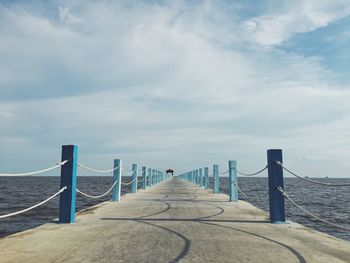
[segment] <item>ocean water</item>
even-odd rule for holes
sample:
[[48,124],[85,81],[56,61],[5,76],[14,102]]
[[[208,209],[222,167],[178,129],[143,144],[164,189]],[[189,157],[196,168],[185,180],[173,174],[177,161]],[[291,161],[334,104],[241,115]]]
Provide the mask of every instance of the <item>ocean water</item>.
[[[346,205],[350,203],[350,187],[325,187],[307,183],[295,178],[285,178],[285,190],[294,201],[316,215],[326,220],[346,227],[350,227],[350,208]],[[0,215],[24,209],[45,199],[49,196],[58,191],[60,177],[42,177],[0,177]],[[52,221],[58,217],[58,210],[59,198],[55,198],[43,206],[23,214],[5,219],[0,219],[0,237],[6,236],[11,234],[32,228]],[[268,211],[268,197],[267,178],[247,178],[243,177],[238,179],[239,186],[248,196],[240,195],[239,198],[249,202],[262,209]],[[350,231],[345,230],[330,226],[313,219],[295,207],[286,200],[286,219],[292,221],[297,222],[309,227],[329,234],[345,240],[350,240]],[[97,195],[107,191],[113,182],[112,177],[92,176],[87,177],[78,177],[77,182],[78,189],[93,195]],[[95,200],[77,195],[77,211],[111,199],[111,193],[103,198]],[[220,177],[220,192],[224,193],[228,193],[228,177]],[[329,179],[329,183],[350,183],[350,179]],[[122,194],[129,192],[130,186],[122,186]],[[129,181],[131,177],[123,177],[123,181]],[[210,188],[213,188],[213,181],[210,177]]]
[[[284,189],[288,194],[292,200],[313,214],[327,221],[346,227],[350,228],[350,209],[347,205],[350,201],[350,187],[333,187],[311,184],[296,178],[284,178]],[[240,188],[247,196],[239,193],[239,199],[249,202],[265,211],[269,211],[268,190],[268,183],[267,178],[254,178],[244,177],[238,179],[238,184]],[[350,240],[350,231],[338,228],[321,222],[312,218],[293,205],[286,199],[285,204],[286,220],[296,222],[319,231],[324,232],[344,240]],[[350,183],[350,179],[319,179],[312,179],[334,184]],[[228,177],[220,179],[220,192],[228,194],[229,190],[228,181]],[[214,181],[210,177],[211,187]]]

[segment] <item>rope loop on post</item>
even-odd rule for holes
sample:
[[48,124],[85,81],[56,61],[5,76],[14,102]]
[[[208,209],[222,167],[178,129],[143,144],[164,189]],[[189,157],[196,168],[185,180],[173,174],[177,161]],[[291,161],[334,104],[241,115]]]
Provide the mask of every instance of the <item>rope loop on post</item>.
[[138,183],[143,182],[145,178],[140,179],[142,180],[138,180]]
[[317,216],[316,216],[310,212],[306,210],[306,209],[295,203],[296,202],[292,200],[287,193],[283,190],[281,186],[277,187],[277,188],[281,193],[283,196],[284,197],[288,200],[295,206],[299,209],[313,218],[326,224],[339,228],[347,230],[350,230],[350,227],[346,227],[342,226],[336,224],[325,220]]
[[238,185],[238,183],[236,186],[239,192],[245,196],[245,197],[249,198],[249,197]]
[[264,168],[256,172],[252,173],[244,173],[238,170],[237,168],[233,167],[233,169],[235,169],[238,174],[245,176],[252,176],[257,175],[263,172],[267,169],[268,169],[268,165],[267,164]]
[[48,198],[41,202],[28,208],[15,212],[8,214],[4,215],[0,215],[0,219],[1,219],[17,215],[24,213],[42,205],[46,203],[58,195],[63,192],[67,189],[67,186],[64,186],[57,192]]
[[[128,172],[124,171],[124,174],[127,175],[131,175],[137,170],[135,169],[130,172]],[[123,170],[124,170],[124,169],[123,168]]]
[[77,192],[82,195],[89,198],[96,199],[103,197],[112,191],[112,190],[117,183],[119,181],[115,181],[108,191],[100,195],[94,196],[95,195],[90,195],[83,192],[77,188],[76,189]]
[[92,168],[89,167],[78,162],[78,164],[77,162],[78,167],[91,171],[98,173],[107,173],[112,172],[118,169],[118,167],[112,168],[114,169],[104,170],[100,170]]
[[67,160],[60,162],[53,166],[42,170],[30,172],[24,173],[12,173],[14,174],[6,173],[0,173],[0,176],[29,176],[42,173],[53,170],[62,166],[69,161]]
[[127,183],[123,182],[120,183],[123,185],[129,185],[135,181],[136,179],[137,178],[134,179],[131,181]]
[[315,184],[326,186],[339,187],[346,186],[350,186],[350,183],[341,184],[337,184],[325,183],[309,179],[296,174],[285,167],[281,162],[277,162],[277,164],[283,168],[286,171],[292,175],[304,181]]

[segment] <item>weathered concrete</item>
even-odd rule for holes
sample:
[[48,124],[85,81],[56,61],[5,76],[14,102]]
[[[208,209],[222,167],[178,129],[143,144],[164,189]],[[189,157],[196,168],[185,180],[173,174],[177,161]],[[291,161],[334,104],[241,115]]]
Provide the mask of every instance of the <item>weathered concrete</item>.
[[245,202],[232,203],[228,202],[228,196],[221,194],[214,194],[179,179],[172,179],[150,189],[124,196],[121,202],[106,202],[78,214],[76,224],[71,225],[47,224],[31,230],[0,239],[0,262],[179,262],[312,262],[323,263],[350,262],[350,243],[315,231],[295,223],[280,225],[271,225],[267,220],[267,213]]

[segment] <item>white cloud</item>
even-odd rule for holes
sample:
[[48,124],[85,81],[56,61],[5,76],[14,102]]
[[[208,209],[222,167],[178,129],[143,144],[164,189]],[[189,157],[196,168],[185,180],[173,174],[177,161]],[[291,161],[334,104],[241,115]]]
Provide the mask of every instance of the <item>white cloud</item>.
[[318,28],[327,26],[330,23],[346,16],[350,15],[350,2],[347,0],[329,1],[325,0],[310,0],[306,1],[302,0],[296,1],[288,1],[283,10],[279,10],[270,14],[266,14],[256,17],[244,22],[245,28],[252,33],[252,40],[261,45],[277,45],[290,38],[297,33],[303,33],[312,31]]
[[[76,143],[81,147],[81,158],[99,167],[110,165],[111,159],[117,156],[162,167],[175,166],[181,170],[215,162],[225,164],[227,159],[236,158],[242,166],[253,170],[265,162],[265,149],[272,147],[282,147],[288,150],[292,160],[300,163],[297,154],[312,156],[311,152],[319,152],[325,145],[343,153],[345,145],[340,145],[336,133],[349,130],[348,87],[337,87],[331,81],[334,76],[317,57],[304,57],[272,48],[267,49],[247,44],[246,39],[254,39],[262,45],[279,43],[297,32],[304,32],[317,25],[323,25],[339,15],[336,10],[327,17],[324,10],[311,12],[303,5],[309,18],[306,26],[299,25],[292,14],[281,14],[277,23],[264,14],[245,23],[251,28],[247,31],[238,20],[238,14],[228,15],[221,5],[209,0],[195,6],[179,1],[161,5],[142,3],[126,4],[122,2],[78,2],[74,4],[56,7],[57,18],[36,15],[30,10],[2,8],[0,55],[3,59],[0,63],[0,82],[2,95],[0,107],[0,143],[4,146],[0,150],[0,166],[9,169],[14,166],[18,158],[26,159],[29,151],[32,159],[25,164],[29,166],[37,161],[49,163],[59,157],[59,144]],[[334,160],[334,155],[327,152],[321,156],[327,160]]]

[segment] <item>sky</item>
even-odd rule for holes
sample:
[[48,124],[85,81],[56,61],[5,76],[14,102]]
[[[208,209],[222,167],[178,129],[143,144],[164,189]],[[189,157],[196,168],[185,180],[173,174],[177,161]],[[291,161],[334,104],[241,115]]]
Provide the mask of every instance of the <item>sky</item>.
[[127,168],[134,162],[159,169],[173,168],[178,173],[218,163],[221,171],[227,170],[227,160],[237,160],[238,169],[244,172],[254,172],[266,166],[266,149],[283,149],[284,166],[303,176],[350,177],[350,35],[350,0],[307,0],[185,1],[146,0],[124,1],[7,1],[0,1],[0,172],[24,172],[48,167],[60,161],[61,145],[74,144],[79,146],[79,162],[97,169],[110,169],[115,158],[122,158]]

